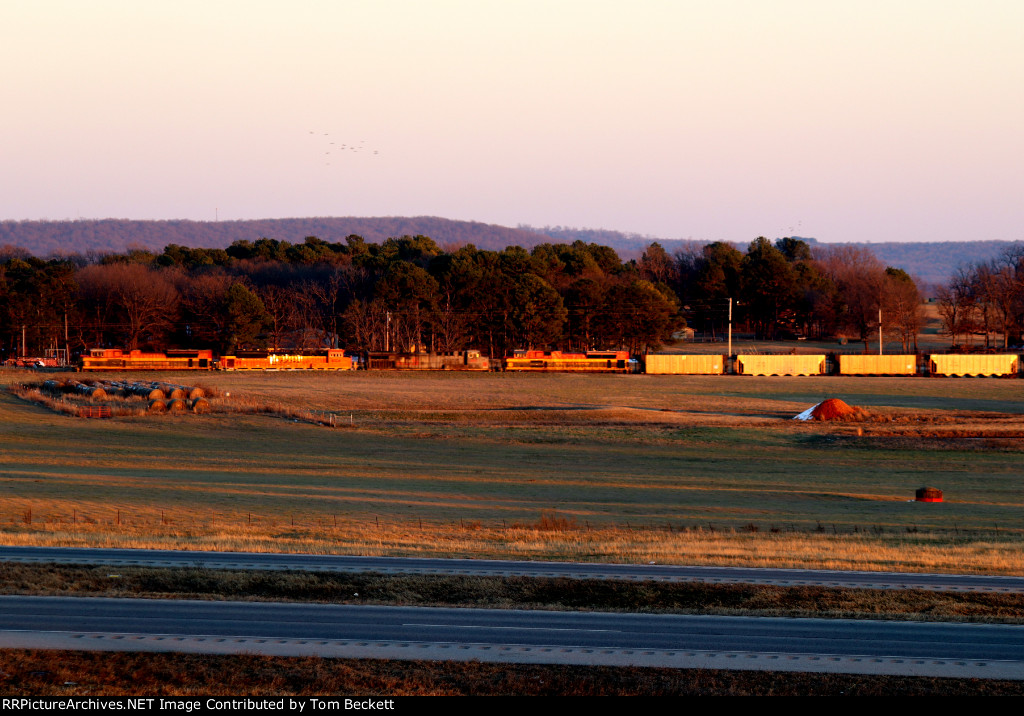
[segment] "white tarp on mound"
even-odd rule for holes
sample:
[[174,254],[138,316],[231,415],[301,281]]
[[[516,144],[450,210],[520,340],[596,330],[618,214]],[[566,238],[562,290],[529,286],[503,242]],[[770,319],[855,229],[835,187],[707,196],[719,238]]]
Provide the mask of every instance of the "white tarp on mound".
[[797,415],[792,419],[799,420],[804,420],[804,421],[812,419],[813,415],[813,411],[822,403],[819,403]]

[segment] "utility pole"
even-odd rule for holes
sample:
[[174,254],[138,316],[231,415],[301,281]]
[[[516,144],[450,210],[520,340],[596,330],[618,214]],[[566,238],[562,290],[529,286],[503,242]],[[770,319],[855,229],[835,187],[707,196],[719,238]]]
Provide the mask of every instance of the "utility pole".
[[732,356],[732,311],[733,301],[730,296],[728,299],[728,348],[726,360],[731,362]]
[[879,329],[879,355],[881,356],[883,353],[883,346],[882,342],[883,338],[882,321],[882,311],[879,307],[878,317]]

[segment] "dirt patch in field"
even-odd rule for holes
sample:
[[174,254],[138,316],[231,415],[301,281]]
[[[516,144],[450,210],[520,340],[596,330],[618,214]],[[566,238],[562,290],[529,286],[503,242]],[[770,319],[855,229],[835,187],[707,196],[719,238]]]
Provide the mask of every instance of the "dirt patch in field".
[[839,399],[829,398],[817,404],[797,415],[792,419],[803,421],[862,421],[868,417],[868,412],[860,408],[851,406]]
[[527,409],[511,408],[478,410],[474,409],[440,411],[424,410],[354,412],[356,425],[367,428],[433,425],[440,426],[534,427],[548,425],[552,426],[589,428],[600,427],[678,426],[683,427],[727,427],[732,428],[767,427],[778,421],[779,413],[743,414],[706,411],[701,412],[660,410],[648,408],[595,406],[590,408],[576,408],[570,409],[539,407]]
[[831,398],[819,403],[812,411],[812,418],[815,420],[846,420],[851,419],[863,412],[860,409],[852,407],[840,399]]

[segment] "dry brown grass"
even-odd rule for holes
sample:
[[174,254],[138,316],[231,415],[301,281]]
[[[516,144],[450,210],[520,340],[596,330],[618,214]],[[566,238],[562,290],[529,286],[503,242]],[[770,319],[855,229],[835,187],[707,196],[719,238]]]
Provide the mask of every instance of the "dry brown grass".
[[183,568],[118,567],[114,575],[108,567],[0,563],[0,593],[37,595],[278,601],[477,608],[605,611],[661,613],[800,617],[865,618],[938,621],[943,620],[1024,623],[1024,594],[827,588],[823,587],[527,577],[311,573]]
[[[344,427],[343,423],[335,419],[335,414],[323,411],[314,411],[281,402],[237,394],[228,396],[218,389],[207,386],[200,388],[208,398],[198,398],[193,402],[188,399],[184,390],[177,387],[165,401],[151,400],[152,396],[130,395],[123,397],[102,392],[99,397],[65,391],[53,392],[45,390],[40,383],[10,384],[7,389],[12,394],[22,399],[45,407],[58,413],[79,418],[82,407],[103,405],[109,408],[111,417],[139,417],[187,412],[250,415],[266,415],[284,419],[332,427]],[[82,379],[84,385],[96,384],[96,380]]]
[[5,696],[182,696],[282,696],[343,695],[354,698],[437,695],[580,696],[806,695],[1024,695],[1024,681],[758,672],[612,667],[560,666],[445,662],[266,657],[250,655],[237,656],[8,650],[0,653],[0,688]]
[[[628,376],[369,374],[233,374],[208,376],[203,387],[229,414],[73,422],[0,396],[0,472],[0,539],[7,543],[587,560],[895,570],[1023,573],[1018,466],[1024,428],[1017,381]],[[788,419],[841,386],[852,403],[870,403],[871,419],[855,423],[805,425]],[[948,507],[920,509],[905,506],[921,479],[941,474]],[[347,430],[314,430],[292,422],[322,422],[333,414]],[[545,525],[543,511],[557,509]]]
[[82,395],[66,394],[57,396],[41,390],[38,385],[10,385],[7,390],[21,399],[35,403],[61,414],[73,417],[78,417],[83,407],[104,405],[110,408],[110,417],[137,417],[149,414],[148,401],[135,397],[123,400],[107,401],[105,396],[98,398]]
[[222,394],[218,397],[211,398],[208,402],[209,412],[224,414],[268,415],[279,418],[329,427],[344,427],[344,423],[336,418],[335,413],[328,411],[316,411],[292,404],[234,393],[228,397]]
[[47,514],[35,514],[31,525],[24,522],[25,506],[12,521],[0,526],[3,543],[10,545],[30,545],[396,556],[451,557],[629,563],[649,563],[855,570],[1024,574],[1024,553],[1017,538],[992,535],[987,539],[957,539],[951,536],[917,533],[877,535],[865,534],[798,533],[698,528],[681,529],[584,527],[569,528],[562,520],[542,519],[532,526],[499,526],[470,521],[451,523],[421,523],[344,520],[295,525],[289,520],[248,522],[245,514],[226,516],[197,512],[184,521],[158,512],[144,516],[121,511],[103,515],[103,520],[79,516],[76,523],[47,521]]

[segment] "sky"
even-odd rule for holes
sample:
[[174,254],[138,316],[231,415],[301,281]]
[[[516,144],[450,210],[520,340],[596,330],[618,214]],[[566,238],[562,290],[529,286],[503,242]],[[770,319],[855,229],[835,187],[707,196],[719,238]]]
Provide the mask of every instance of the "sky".
[[739,241],[793,235],[828,241],[1024,240],[1024,3],[1019,0],[699,0],[499,0],[173,0],[6,0],[0,7],[0,220],[104,218],[221,220],[315,216],[434,216],[499,224],[613,229],[661,238]]

